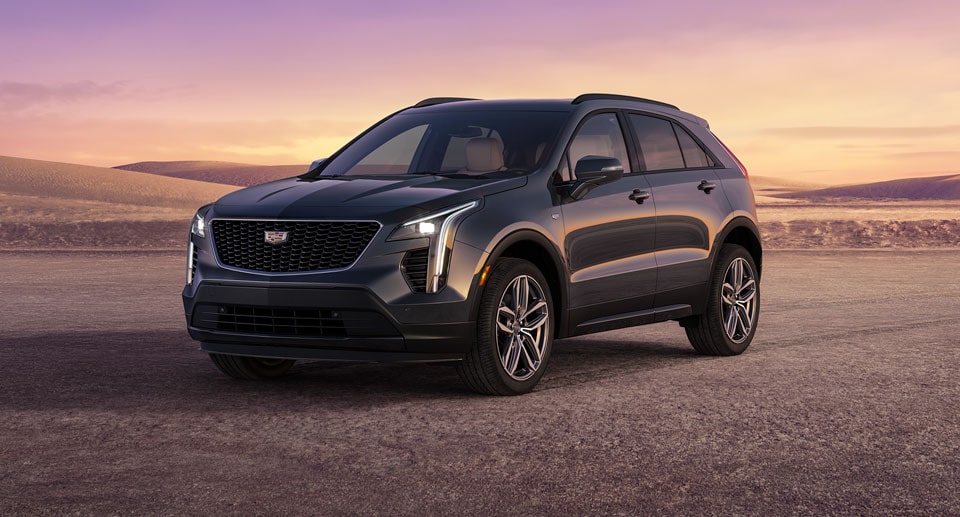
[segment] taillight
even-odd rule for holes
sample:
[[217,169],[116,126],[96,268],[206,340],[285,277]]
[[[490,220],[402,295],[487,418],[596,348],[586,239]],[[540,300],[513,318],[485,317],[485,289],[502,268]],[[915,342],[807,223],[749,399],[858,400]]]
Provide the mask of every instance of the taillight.
[[735,161],[742,173],[743,173],[745,177],[749,182],[749,175],[747,170],[743,164],[729,148],[721,141],[717,139],[720,144]]

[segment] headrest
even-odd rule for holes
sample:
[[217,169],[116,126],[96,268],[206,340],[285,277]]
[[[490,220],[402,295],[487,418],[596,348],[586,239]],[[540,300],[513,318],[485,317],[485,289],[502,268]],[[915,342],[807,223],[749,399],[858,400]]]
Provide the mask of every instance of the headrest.
[[466,143],[466,170],[470,172],[488,172],[502,169],[504,165],[503,150],[502,144],[497,140],[493,138],[473,138]]

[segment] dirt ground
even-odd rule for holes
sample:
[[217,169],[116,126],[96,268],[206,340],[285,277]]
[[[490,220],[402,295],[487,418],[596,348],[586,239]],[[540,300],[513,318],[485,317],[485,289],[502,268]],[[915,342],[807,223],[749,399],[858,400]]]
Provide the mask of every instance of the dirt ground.
[[233,382],[220,374],[186,334],[179,297],[185,261],[178,253],[0,253],[0,514],[631,514],[960,514],[960,317],[960,283],[956,276],[960,251],[948,251],[769,252],[766,259],[759,333],[749,351],[736,358],[695,356],[678,325],[667,323],[557,342],[551,366],[537,391],[518,398],[488,398],[467,393],[451,368],[437,365],[301,364],[288,379],[270,383]]

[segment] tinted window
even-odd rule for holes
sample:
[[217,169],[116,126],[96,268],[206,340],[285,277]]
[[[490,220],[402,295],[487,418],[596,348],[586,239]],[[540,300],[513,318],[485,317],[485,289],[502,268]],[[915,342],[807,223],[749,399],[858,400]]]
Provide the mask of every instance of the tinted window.
[[400,174],[421,172],[446,173],[462,173],[466,166],[471,176],[487,174],[487,166],[479,170],[467,162],[471,141],[499,151],[503,158],[502,162],[489,153],[474,153],[483,157],[481,165],[490,164],[489,173],[504,171],[515,173],[530,172],[539,166],[544,157],[538,150],[551,147],[569,115],[565,112],[520,111],[440,111],[420,112],[413,110],[392,117],[369,131],[335,157],[323,165],[321,175],[326,176]]
[[630,119],[636,133],[638,146],[642,155],[646,171],[652,171],[684,168],[684,160],[671,122],[660,118],[631,114]]
[[572,141],[568,150],[567,170],[572,166],[575,170],[577,161],[588,155],[611,157],[618,158],[626,171],[630,169],[630,164],[621,129],[615,113],[603,113],[590,117],[580,128]]
[[472,126],[467,134],[461,135],[451,135],[440,168],[442,172],[456,171],[467,166],[466,149],[467,143],[474,138],[493,138],[499,141],[502,147],[503,142],[498,132],[492,130],[488,128],[483,128]]
[[346,172],[344,174],[402,174],[408,172],[408,168],[427,129],[427,125],[420,125],[405,131],[388,140],[368,154]]
[[710,158],[700,146],[685,129],[674,123],[674,129],[680,145],[686,168],[712,167],[714,164]]

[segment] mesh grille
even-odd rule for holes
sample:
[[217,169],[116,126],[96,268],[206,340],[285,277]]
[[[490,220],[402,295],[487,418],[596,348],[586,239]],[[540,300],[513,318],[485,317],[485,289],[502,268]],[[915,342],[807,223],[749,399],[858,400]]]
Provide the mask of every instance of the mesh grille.
[[404,257],[401,263],[401,267],[404,277],[412,291],[417,292],[425,292],[426,288],[427,271],[428,263],[428,249],[424,248],[407,252]]
[[[286,221],[214,220],[212,224],[213,240],[220,261],[225,265],[254,271],[273,272],[293,272],[316,271],[345,268],[354,263],[380,228],[379,222],[308,222]],[[273,244],[266,242],[266,232],[287,232],[285,242]]]

